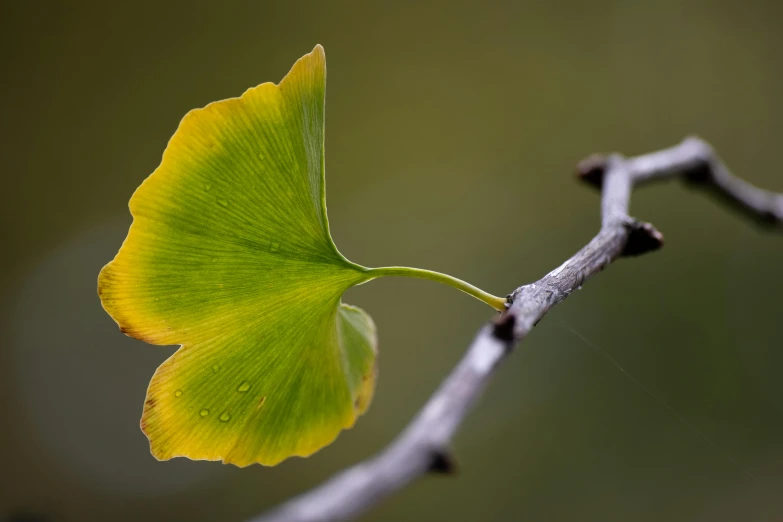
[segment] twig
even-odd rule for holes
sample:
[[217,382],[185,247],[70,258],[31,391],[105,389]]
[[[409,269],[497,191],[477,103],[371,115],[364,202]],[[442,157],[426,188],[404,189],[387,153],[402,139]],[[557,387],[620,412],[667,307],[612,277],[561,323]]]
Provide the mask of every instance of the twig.
[[449,473],[455,468],[449,450],[451,439],[491,378],[495,369],[546,313],[618,257],[637,255],[656,250],[663,245],[663,237],[652,225],[638,221],[627,214],[632,187],[648,181],[678,177],[718,195],[757,220],[779,226],[783,225],[783,196],[759,189],[733,176],[707,143],[697,138],[689,138],[674,147],[632,158],[615,155],[590,157],[580,163],[576,172],[580,178],[602,189],[602,225],[598,234],[574,256],[536,282],[519,287],[508,297],[508,309],[481,329],[463,358],[405,430],[381,453],[338,474],[320,486],[287,502],[269,514],[257,518],[252,522],[327,522],[353,519],[380,501],[427,472]]

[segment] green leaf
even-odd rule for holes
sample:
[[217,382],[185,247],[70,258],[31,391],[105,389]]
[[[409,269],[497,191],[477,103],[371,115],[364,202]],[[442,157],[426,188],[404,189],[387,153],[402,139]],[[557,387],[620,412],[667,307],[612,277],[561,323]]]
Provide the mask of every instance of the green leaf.
[[324,123],[325,59],[322,47],[318,46],[298,61],[279,85],[266,83],[245,92],[240,98],[228,99],[188,113],[170,141],[159,167],[139,188],[129,203],[134,222],[117,257],[100,272],[99,292],[104,307],[128,335],[159,345],[181,344],[179,350],[158,368],[149,386],[141,424],[150,441],[152,453],[161,460],[177,456],[228,462],[242,466],[256,462],[271,466],[290,456],[307,456],[333,441],[341,430],[351,426],[371,401],[375,380],[376,334],[372,319],[361,310],[340,303],[345,289],[382,275],[401,275],[431,279],[450,284],[500,309],[504,301],[447,275],[403,267],[368,269],[347,261],[338,251],[329,235],[324,188]]

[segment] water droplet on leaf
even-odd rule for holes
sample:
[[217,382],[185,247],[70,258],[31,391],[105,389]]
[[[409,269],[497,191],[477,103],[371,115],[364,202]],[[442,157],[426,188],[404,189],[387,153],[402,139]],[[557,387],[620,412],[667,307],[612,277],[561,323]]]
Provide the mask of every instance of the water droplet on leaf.
[[219,204],[224,207],[227,207],[229,204],[228,200],[221,198],[220,198],[217,200],[218,204]]
[[203,417],[204,417],[208,416],[210,412],[209,411],[208,409],[202,409],[200,412],[200,416]]
[[179,397],[182,396],[183,393],[181,389],[180,391],[179,389],[174,392],[175,397]]
[[212,369],[214,373],[218,373],[219,372],[221,368],[220,365],[216,364],[212,366]]
[[241,393],[247,392],[250,388],[251,386],[248,381],[243,381],[236,390]]
[[225,422],[229,421],[230,419],[231,418],[229,413],[228,412],[224,412],[220,417],[220,421]]
[[205,183],[204,185],[204,189],[207,191],[210,191],[212,187],[213,186],[209,183]]

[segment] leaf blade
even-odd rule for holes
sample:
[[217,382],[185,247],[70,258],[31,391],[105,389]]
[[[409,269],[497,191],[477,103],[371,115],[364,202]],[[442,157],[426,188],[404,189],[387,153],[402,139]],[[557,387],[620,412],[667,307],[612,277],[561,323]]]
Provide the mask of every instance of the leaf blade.
[[[216,102],[187,114],[171,139],[159,167],[136,191],[129,205],[135,220],[118,255],[99,275],[99,292],[104,307],[127,334],[154,344],[181,344],[181,348],[156,371],[149,388],[141,423],[156,457],[188,456],[245,465],[254,462],[272,465],[291,455],[307,455],[329,443],[366,408],[375,381],[366,376],[375,358],[375,329],[365,312],[340,305],[340,296],[349,287],[367,280],[366,270],[344,259],[331,240],[326,214],[323,157],[325,57],[319,46],[299,60],[279,85],[267,83],[246,91],[241,97]],[[238,390],[245,382],[251,387],[244,392]]]

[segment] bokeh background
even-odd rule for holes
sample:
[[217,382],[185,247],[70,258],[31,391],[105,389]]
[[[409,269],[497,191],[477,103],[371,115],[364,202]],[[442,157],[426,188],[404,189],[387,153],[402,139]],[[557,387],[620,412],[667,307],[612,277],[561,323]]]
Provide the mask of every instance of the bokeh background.
[[[640,153],[671,145],[693,132],[710,140],[737,174],[760,186],[783,192],[780,156],[783,139],[783,4],[775,1],[570,1],[558,2],[470,3],[364,2],[4,2],[0,10],[2,188],[0,282],[0,521],[243,521],[379,450],[401,430],[460,357],[477,328],[492,315],[484,305],[449,288],[418,280],[383,279],[350,291],[347,300],[368,310],[378,324],[381,342],[380,377],[374,405],[355,427],[310,460],[292,459],[277,467],[240,469],[215,463],[153,460],[138,424],[148,379],[174,348],[152,346],[123,336],[101,308],[95,289],[98,270],[115,255],[131,222],[126,201],[157,164],[169,137],[186,111],[283,76],[296,59],[320,42],[326,49],[329,69],[326,143],[329,214],[336,243],[347,257],[367,266],[400,264],[446,271],[502,296],[558,266],[597,231],[599,195],[573,180],[574,163],[592,152]],[[632,213],[664,231],[667,246],[651,256],[618,262],[544,319],[501,370],[454,443],[460,473],[421,480],[367,514],[364,520],[537,521],[783,521],[783,234],[760,228],[702,195],[673,183],[647,187],[633,196]],[[579,336],[611,355],[641,386]]]

